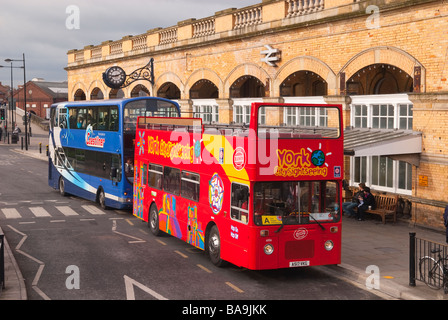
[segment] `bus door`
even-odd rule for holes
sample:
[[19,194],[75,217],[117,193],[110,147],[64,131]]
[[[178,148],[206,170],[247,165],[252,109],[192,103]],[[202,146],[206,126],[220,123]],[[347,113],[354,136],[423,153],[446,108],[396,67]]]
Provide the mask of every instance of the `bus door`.
[[[134,215],[144,220],[144,213],[147,213],[149,209],[144,207],[144,205],[150,203],[150,201],[143,201],[146,194],[146,187],[148,183],[148,165],[142,161],[143,162],[136,161],[133,170],[135,175],[134,180],[134,193],[133,197],[134,197],[133,209]],[[126,168],[127,164],[125,164],[125,171],[130,169]]]
[[231,182],[230,217],[228,230],[220,231],[226,233],[231,236],[226,237],[230,245],[229,248],[229,252],[231,252],[233,264],[242,265],[247,265],[248,254],[247,250],[249,246],[248,239],[249,208],[250,198],[249,185],[237,182]]

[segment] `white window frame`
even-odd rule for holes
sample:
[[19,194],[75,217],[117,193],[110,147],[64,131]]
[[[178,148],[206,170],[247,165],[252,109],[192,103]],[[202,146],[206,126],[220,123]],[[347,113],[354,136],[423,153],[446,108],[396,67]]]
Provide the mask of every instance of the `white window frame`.
[[[393,116],[393,128],[387,125],[387,126],[383,128],[379,124],[375,129],[394,129],[407,130],[411,131],[410,125],[412,122],[412,103],[409,99],[407,94],[392,94],[390,95],[373,95],[351,96],[351,102],[350,107],[351,111],[350,116],[350,126],[358,128],[373,128],[373,119],[377,117],[373,113],[373,108],[378,106],[380,109],[386,105],[393,110],[393,115],[385,115],[381,116],[381,111],[378,117],[379,121],[377,122],[381,123],[381,120],[386,120],[386,123]],[[401,119],[405,117],[400,115],[400,106],[404,105],[408,105],[408,111],[406,116],[407,122],[407,129],[399,128]],[[362,106],[365,106],[366,110],[360,115],[356,115],[356,109]],[[356,125],[356,120],[360,118],[368,120],[360,125],[362,126]]]
[[251,109],[251,104],[254,103],[262,103],[264,99],[260,98],[242,98],[240,99],[233,99],[233,122],[237,124],[241,124],[245,123],[245,124],[249,125],[250,121]]
[[399,188],[399,181],[402,177],[400,176],[399,167],[401,161],[396,160],[392,160],[392,173],[391,171],[392,179],[392,187],[383,186],[378,184],[373,184],[373,180],[372,171],[374,162],[372,158],[377,156],[362,156],[357,158],[366,157],[365,168],[362,168],[363,174],[360,174],[360,177],[364,176],[366,177],[365,181],[355,181],[356,168],[355,167],[355,158],[353,155],[350,159],[350,185],[357,186],[361,182],[366,183],[367,186],[377,191],[381,191],[400,194],[407,195],[412,195],[412,173],[413,175],[412,165],[406,165],[406,175],[405,179],[411,182],[411,189],[403,189]]
[[193,117],[200,118],[202,119],[203,123],[219,123],[219,107],[215,99],[193,99],[193,105],[192,103],[193,113]]

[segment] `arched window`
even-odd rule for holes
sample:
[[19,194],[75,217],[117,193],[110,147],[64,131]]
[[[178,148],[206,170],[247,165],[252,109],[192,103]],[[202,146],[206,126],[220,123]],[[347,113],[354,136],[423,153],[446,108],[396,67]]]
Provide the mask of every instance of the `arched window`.
[[285,97],[290,96],[322,96],[327,95],[327,82],[323,79],[317,74],[311,71],[304,70],[295,72],[287,77],[280,85],[280,95]]
[[179,88],[173,83],[171,82],[167,82],[160,86],[160,87],[157,92],[157,96],[160,97],[168,99],[180,99],[180,97],[181,97]]
[[265,86],[258,78],[251,76],[242,76],[235,81],[230,88],[230,98],[250,98],[265,97]]

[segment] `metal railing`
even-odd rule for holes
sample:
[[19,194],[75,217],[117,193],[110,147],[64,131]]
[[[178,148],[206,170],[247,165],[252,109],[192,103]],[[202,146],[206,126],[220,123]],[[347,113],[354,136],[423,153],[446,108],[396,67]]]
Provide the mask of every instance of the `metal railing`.
[[448,245],[443,244],[424,239],[417,238],[415,233],[410,233],[410,241],[409,284],[411,286],[415,286],[417,281],[421,281],[433,289],[439,289],[444,288],[445,293],[448,293]]
[[5,288],[5,269],[4,264],[5,266],[4,260],[5,262],[4,255],[4,235],[0,230],[0,295]]

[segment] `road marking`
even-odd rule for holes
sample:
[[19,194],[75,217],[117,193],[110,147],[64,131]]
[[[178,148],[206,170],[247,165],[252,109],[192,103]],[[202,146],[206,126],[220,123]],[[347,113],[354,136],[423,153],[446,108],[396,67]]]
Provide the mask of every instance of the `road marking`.
[[81,207],[90,213],[94,215],[104,215],[105,213],[105,212],[95,206],[91,205],[84,205]]
[[168,300],[168,299],[149,288],[133,279],[125,275],[124,276],[126,292],[126,296],[127,300],[135,300],[135,297],[134,286],[136,286],[150,295],[159,300]]
[[32,289],[36,291],[44,300],[52,300],[37,286],[43,271],[45,267],[45,263],[25,252],[21,250],[20,249],[23,244],[24,244],[28,237],[26,234],[20,231],[9,225],[8,226],[9,228],[18,234],[22,236],[22,238],[18,245],[16,246],[15,250],[26,257],[39,264],[39,266],[35,276],[32,283]]
[[112,232],[113,232],[120,235],[134,239],[133,241],[128,241],[128,243],[145,243],[146,241],[136,237],[126,234],[116,231],[117,227],[117,222],[116,220],[112,220]]
[[168,245],[166,243],[158,239],[156,239],[156,241],[165,246]]
[[18,211],[14,208],[4,208],[6,209],[1,209],[3,213],[7,219],[16,219],[21,218],[21,216]]
[[188,256],[184,254],[177,250],[173,251],[178,254],[184,258],[188,258]]
[[231,283],[230,282],[226,282],[227,285],[236,291],[240,293],[241,293],[245,292],[239,288]]
[[50,223],[61,223],[66,222],[66,220],[51,220]]
[[31,207],[29,208],[36,217],[47,217],[52,216],[42,207]]
[[56,206],[56,209],[60,211],[63,215],[68,216],[76,216],[79,214],[73,210],[73,209],[68,206]]
[[197,264],[198,267],[208,273],[212,273],[212,271],[205,267],[200,264]]

